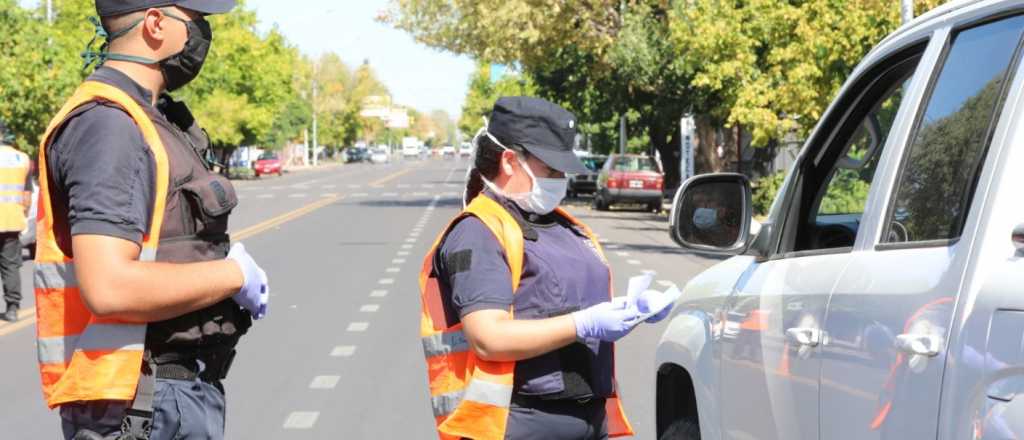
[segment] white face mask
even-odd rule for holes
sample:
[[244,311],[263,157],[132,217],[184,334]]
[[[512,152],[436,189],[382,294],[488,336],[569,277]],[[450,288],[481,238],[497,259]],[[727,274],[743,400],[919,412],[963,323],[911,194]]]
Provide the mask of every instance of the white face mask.
[[[506,193],[488,180],[484,179],[486,185],[493,191],[511,200],[525,211],[536,214],[545,215],[554,211],[566,196],[568,185],[568,178],[537,178],[521,155],[516,153],[517,159],[532,180],[532,188],[530,192],[512,193]],[[507,151],[512,151],[503,145],[489,133],[484,134]]]

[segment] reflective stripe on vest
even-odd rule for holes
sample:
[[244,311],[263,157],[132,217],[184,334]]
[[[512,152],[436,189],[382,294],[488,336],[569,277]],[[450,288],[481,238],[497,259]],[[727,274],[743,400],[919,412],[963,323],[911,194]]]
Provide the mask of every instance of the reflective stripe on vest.
[[30,171],[30,163],[27,155],[8,146],[1,146],[0,151],[0,232],[21,232],[27,225],[24,193],[26,189],[24,185]]
[[[479,359],[471,349],[460,323],[448,327],[437,279],[431,277],[434,257],[443,239],[457,222],[467,216],[475,217],[485,224],[502,247],[510,270],[513,293],[518,290],[523,264],[523,233],[517,221],[499,204],[482,193],[440,234],[424,259],[419,279],[421,292],[421,340],[427,365],[432,408],[440,438],[445,439],[471,438],[481,440],[498,440],[504,438],[513,390],[514,362],[492,362]],[[633,435],[633,431],[623,411],[620,400],[614,394],[606,401],[609,437]],[[582,229],[590,239],[603,259],[601,248],[590,229],[560,208],[558,213]]]
[[[55,219],[49,185],[46,149],[54,132],[71,112],[90,101],[105,101],[117,105],[133,119],[151,150],[156,167],[155,203],[148,233],[144,235],[139,261],[154,261],[163,220],[169,181],[169,166],[164,146],[153,123],[135,100],[115,87],[97,82],[87,81],[81,85],[51,122],[39,148],[39,178],[40,192],[37,221],[37,247],[34,276],[36,302],[38,358],[44,397],[50,408],[76,401],[109,400],[129,401],[133,399],[141,370],[146,330],[146,325],[99,318],[91,314],[81,297],[73,260],[60,249],[56,239],[55,227],[59,223],[67,223],[67,218]],[[1,193],[4,187],[0,185],[0,197],[11,194]],[[0,182],[11,186],[14,182]]]

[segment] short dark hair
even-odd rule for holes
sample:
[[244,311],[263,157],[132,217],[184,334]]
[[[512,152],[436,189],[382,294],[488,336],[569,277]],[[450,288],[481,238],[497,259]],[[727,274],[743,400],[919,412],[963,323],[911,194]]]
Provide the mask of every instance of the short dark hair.
[[123,14],[113,16],[103,17],[100,18],[101,25],[109,35],[122,30],[132,25],[133,23],[144,15],[145,10],[140,11],[135,11]]

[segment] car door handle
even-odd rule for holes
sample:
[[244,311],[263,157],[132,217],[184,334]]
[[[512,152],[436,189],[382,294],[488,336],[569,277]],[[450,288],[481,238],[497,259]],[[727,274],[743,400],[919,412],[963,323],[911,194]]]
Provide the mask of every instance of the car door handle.
[[942,338],[934,335],[920,334],[901,334],[896,337],[895,344],[898,349],[909,354],[931,357],[938,355],[942,345]]
[[799,344],[813,347],[818,345],[821,341],[821,330],[817,328],[805,327],[800,327],[798,328],[791,328],[786,331],[787,336]]

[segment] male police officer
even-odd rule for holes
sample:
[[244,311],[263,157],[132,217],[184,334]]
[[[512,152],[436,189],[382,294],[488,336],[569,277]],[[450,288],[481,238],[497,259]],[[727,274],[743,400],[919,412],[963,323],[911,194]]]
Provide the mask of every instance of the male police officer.
[[22,262],[20,233],[26,228],[26,213],[30,203],[31,191],[30,162],[28,156],[13,147],[13,137],[4,123],[0,120],[0,277],[2,277],[6,310],[0,317],[4,321],[12,322],[18,320],[18,312],[22,296],[20,270]]
[[102,64],[78,89],[51,123],[40,149],[40,199],[35,272],[39,360],[44,395],[50,408],[59,406],[65,438],[184,439],[223,438],[225,403],[221,380],[226,377],[238,341],[252,323],[265,315],[268,295],[266,275],[240,245],[231,246],[226,232],[228,215],[238,202],[231,182],[212,172],[202,158],[210,142],[185,105],[164,94],[182,87],[198,75],[213,38],[205,15],[230,12],[235,0],[95,0],[107,42],[96,56]]

